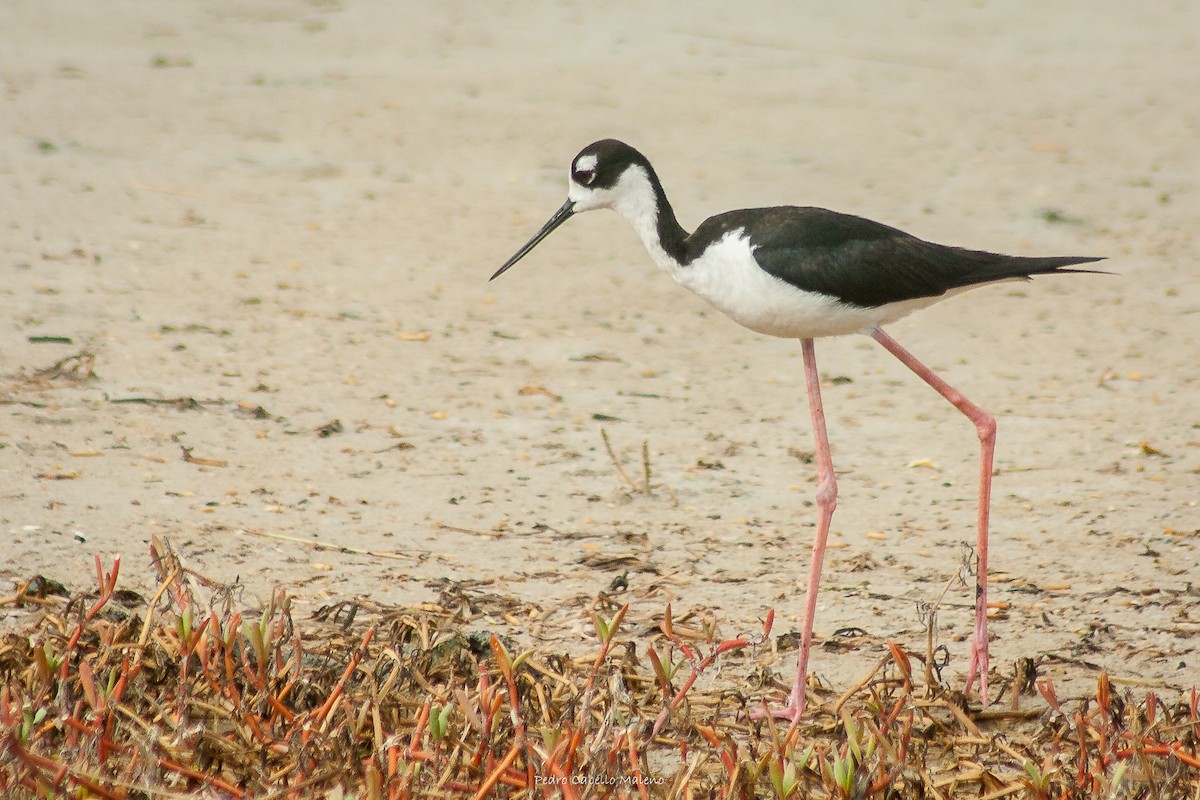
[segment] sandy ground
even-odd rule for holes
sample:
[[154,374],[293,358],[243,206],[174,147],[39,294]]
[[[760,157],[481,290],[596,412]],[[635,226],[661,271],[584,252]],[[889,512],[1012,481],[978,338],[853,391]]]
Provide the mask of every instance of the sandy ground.
[[[236,3],[7,1],[0,6],[0,403],[0,579],[8,586],[42,573],[80,592],[92,587],[93,555],[123,555],[123,585],[152,592],[148,538],[166,535],[199,573],[244,585],[247,606],[283,585],[303,610],[362,595],[384,603],[444,602],[450,587],[479,603],[482,624],[553,649],[584,644],[587,606],[624,574],[637,613],[700,611],[729,633],[754,630],[773,607],[779,634],[798,629],[813,523],[814,468],[798,344],[745,332],[660,275],[616,214],[578,218],[496,284],[486,279],[564,199],[566,163],[588,141],[616,135],[651,156],[687,228],[720,209],[783,203],[820,205],[875,218],[936,241],[1023,254],[1106,254],[1114,276],[1066,276],[979,290],[897,323],[890,332],[1000,420],[992,557],[994,666],[1006,673],[1018,657],[1041,658],[1043,675],[1085,687],[1096,664],[1120,679],[1179,689],[1200,681],[1200,508],[1200,238],[1200,5],[1047,2],[886,4],[694,3],[414,4],[325,0]],[[865,336],[818,343],[841,492],[816,628],[822,640],[852,625],[866,631],[842,651],[822,650],[811,666],[827,683],[845,686],[893,640],[922,649],[920,602],[936,601],[974,539],[976,436],[957,413]],[[959,582],[947,592],[937,624],[956,681],[965,668],[972,591]],[[647,441],[654,493],[628,491],[603,447],[602,425],[636,482]],[[0,606],[0,626],[12,629],[32,612]],[[787,653],[767,665],[789,675]]]

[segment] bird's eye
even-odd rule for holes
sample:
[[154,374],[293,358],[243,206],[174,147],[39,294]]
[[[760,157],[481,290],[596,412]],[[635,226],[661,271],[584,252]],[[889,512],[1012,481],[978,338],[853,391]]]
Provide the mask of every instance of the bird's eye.
[[593,182],[595,178],[595,172],[591,170],[577,170],[575,174],[575,178],[578,183],[589,187]]

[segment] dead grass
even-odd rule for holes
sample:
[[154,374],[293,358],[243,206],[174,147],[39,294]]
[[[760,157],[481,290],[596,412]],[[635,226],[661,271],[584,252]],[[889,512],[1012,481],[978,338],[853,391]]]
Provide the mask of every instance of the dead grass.
[[587,658],[533,650],[517,654],[498,635],[468,633],[469,602],[394,609],[361,602],[327,607],[298,621],[283,590],[252,616],[237,608],[237,587],[219,586],[188,570],[166,543],[156,538],[150,551],[160,588],[149,600],[117,587],[120,563],[97,564],[96,592],[60,599],[51,581],[31,578],[0,604],[41,606],[35,625],[0,642],[0,793],[10,798],[477,798],[501,797],[756,798],[1200,798],[1200,723],[1196,690],[1172,699],[1118,692],[1103,675],[1092,697],[1061,704],[1050,682],[1036,680],[1035,670],[1008,684],[1005,709],[978,713],[938,684],[934,669],[913,669],[917,655],[890,643],[887,657],[836,700],[814,696],[804,719],[793,727],[749,719],[750,707],[782,691],[775,676],[753,665],[770,643],[770,618],[761,636],[721,640],[714,626],[660,612],[630,634],[632,611],[601,596],[593,605],[595,644]]

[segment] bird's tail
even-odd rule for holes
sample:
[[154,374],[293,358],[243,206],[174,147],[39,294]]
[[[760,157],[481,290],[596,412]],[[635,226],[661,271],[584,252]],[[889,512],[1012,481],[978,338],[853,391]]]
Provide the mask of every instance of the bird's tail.
[[1079,273],[1112,274],[1104,270],[1068,268],[1074,266],[1102,261],[1104,257],[1059,256],[1051,257],[1038,257],[1010,256],[974,251],[964,251],[973,255],[974,267],[961,273],[961,286],[1016,279],[1028,279],[1035,275],[1050,274]]
[[1065,267],[1102,261],[1105,257],[1087,257],[1063,256],[1061,257],[1012,257],[1016,263],[1011,266],[1027,269],[1029,275],[1059,272],[1064,273],[1090,273],[1111,274],[1104,270],[1084,269],[1069,269]]

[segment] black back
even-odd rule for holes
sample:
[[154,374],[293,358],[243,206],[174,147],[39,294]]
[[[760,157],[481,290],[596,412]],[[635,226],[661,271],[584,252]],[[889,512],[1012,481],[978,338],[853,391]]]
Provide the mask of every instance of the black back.
[[802,290],[821,293],[860,307],[874,307],[910,299],[938,296],[955,288],[1052,272],[1088,272],[1092,270],[1068,270],[1063,267],[1103,260],[1095,257],[1018,257],[935,244],[872,220],[819,208],[788,206],[730,211],[707,219],[686,241],[686,263],[698,258],[705,248],[738,228],[749,236],[756,262],[767,272]]

